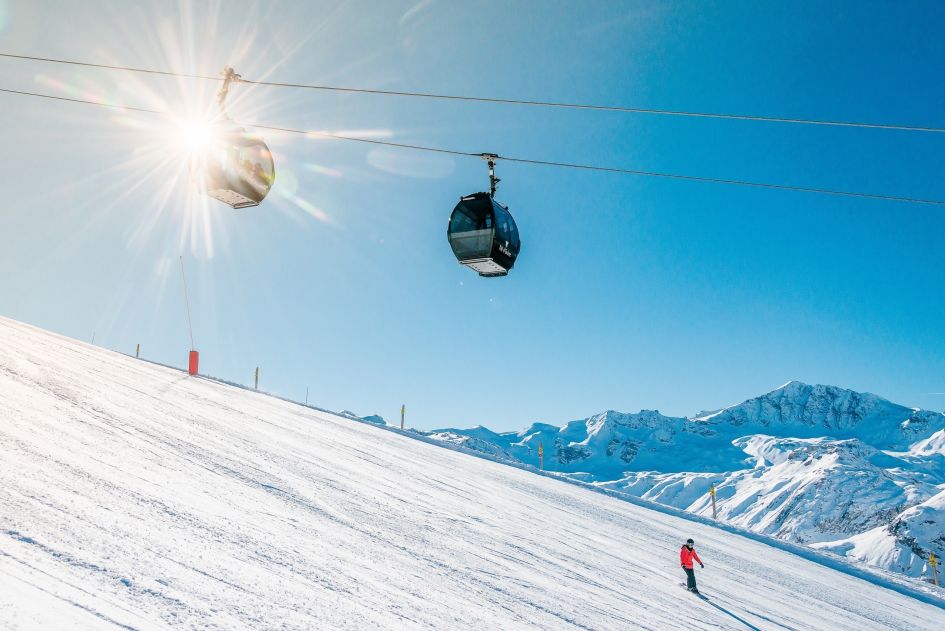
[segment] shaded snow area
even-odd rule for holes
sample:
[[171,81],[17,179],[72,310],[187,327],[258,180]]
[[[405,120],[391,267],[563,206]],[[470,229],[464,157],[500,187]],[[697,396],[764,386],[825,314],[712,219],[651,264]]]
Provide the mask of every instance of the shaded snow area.
[[728,524],[796,543],[813,545],[897,573],[929,579],[928,554],[945,555],[945,415],[904,407],[872,394],[792,381],[769,393],[734,406],[688,418],[669,417],[650,410],[629,414],[610,411],[560,426],[535,424],[519,432],[496,433],[484,428],[435,430],[426,436],[513,463],[538,464],[537,445],[544,446],[544,468],[575,479],[702,515],[713,515],[709,487],[716,484],[718,517]]
[[[547,477],[413,439],[398,432],[153,365],[0,318],[0,629],[92,629],[515,629],[940,629],[945,604],[933,597],[913,598],[756,541]],[[679,543],[691,535],[707,567],[696,572],[707,601],[685,592],[678,563]]]

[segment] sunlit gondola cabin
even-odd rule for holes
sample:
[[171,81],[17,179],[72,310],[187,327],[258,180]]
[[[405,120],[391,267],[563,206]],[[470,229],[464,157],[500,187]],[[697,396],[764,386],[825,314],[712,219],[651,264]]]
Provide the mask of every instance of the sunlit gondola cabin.
[[262,139],[246,132],[242,129],[236,128],[221,135],[219,142],[215,144],[206,160],[205,171],[205,187],[208,195],[236,209],[257,206],[266,197],[272,186],[275,177],[273,159],[268,147]]
[[463,197],[453,210],[448,227],[448,239],[454,254],[459,262],[485,277],[505,276],[511,270],[520,251],[520,240],[517,227],[508,209],[497,202],[488,193],[482,192]]

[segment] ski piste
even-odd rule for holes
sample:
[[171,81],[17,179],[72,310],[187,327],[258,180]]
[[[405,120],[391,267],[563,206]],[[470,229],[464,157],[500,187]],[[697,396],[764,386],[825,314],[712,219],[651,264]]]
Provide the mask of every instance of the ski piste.
[[[939,629],[945,601],[931,591],[852,574],[744,535],[444,447],[390,429],[166,368],[0,317],[0,547],[0,628],[129,628],[287,629],[673,629],[795,628],[816,631]],[[679,604],[686,601],[672,585],[685,578],[676,561],[679,539],[692,536],[711,570],[696,571],[709,595],[681,625]]]
[[[726,606],[716,602],[711,598],[698,590],[694,591],[689,589],[686,585],[681,583],[680,586],[696,598],[706,603],[716,610],[727,616],[739,624],[739,628],[746,629],[750,631],[762,631],[762,629],[752,624],[747,620],[732,611],[734,607],[728,603],[724,603]],[[774,622],[761,615],[755,612],[755,615],[762,621]],[[731,607],[731,609],[725,607]]]

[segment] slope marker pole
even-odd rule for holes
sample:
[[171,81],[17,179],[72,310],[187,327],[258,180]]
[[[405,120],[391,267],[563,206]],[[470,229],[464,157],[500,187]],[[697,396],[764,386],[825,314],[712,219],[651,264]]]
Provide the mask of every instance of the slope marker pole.
[[188,374],[192,376],[198,374],[199,366],[199,355],[195,348],[192,330],[192,324],[189,303],[189,298],[184,270],[183,256],[179,257],[183,286],[186,312],[191,345],[191,349],[189,355],[188,370]]

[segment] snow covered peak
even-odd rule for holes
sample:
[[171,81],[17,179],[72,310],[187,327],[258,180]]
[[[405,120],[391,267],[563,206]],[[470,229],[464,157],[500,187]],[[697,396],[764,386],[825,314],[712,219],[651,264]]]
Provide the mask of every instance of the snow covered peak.
[[873,406],[881,404],[886,404],[905,409],[904,406],[896,405],[881,397],[870,393],[860,392],[849,389],[831,385],[815,384],[809,384],[796,380],[792,380],[759,398],[775,399],[800,402],[812,401],[826,401],[831,405],[838,404],[842,406],[851,401],[866,406]]
[[768,393],[698,419],[717,425],[727,425],[746,429],[742,433],[775,433],[782,436],[805,437],[828,436],[834,438],[858,438],[869,444],[883,448],[901,447],[912,441],[934,423],[935,413],[919,410],[896,404],[874,394],[864,393],[829,385],[812,385],[797,381],[792,381]]

